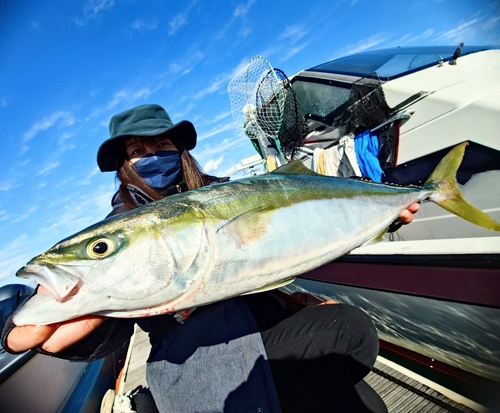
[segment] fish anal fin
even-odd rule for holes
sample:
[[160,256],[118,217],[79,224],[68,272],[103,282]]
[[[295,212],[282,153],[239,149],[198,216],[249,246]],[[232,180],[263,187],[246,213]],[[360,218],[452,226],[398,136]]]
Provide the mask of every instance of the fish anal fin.
[[288,279],[277,282],[260,288],[243,294],[241,295],[246,295],[264,292],[280,288],[291,283],[295,280],[295,277]]
[[384,236],[387,232],[387,229],[382,230],[379,234],[362,244],[361,246],[365,246],[375,244],[379,242],[383,242],[384,240]]

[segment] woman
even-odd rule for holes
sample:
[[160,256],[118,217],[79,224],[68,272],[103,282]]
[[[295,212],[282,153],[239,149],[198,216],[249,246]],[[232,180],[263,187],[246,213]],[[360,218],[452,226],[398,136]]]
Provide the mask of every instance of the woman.
[[[378,341],[375,328],[366,314],[355,307],[341,304],[308,306],[296,299],[270,292],[234,298],[198,308],[194,311],[132,320],[87,316],[56,325],[16,327],[9,322],[2,334],[3,347],[10,352],[20,352],[32,347],[38,352],[72,360],[89,361],[105,356],[116,349],[132,334],[134,322],[148,332],[152,346],[147,365],[147,381],[160,412],[311,412],[335,409],[339,411],[386,411],[383,402],[362,379],[371,370],[378,352]],[[121,186],[113,198],[111,216],[176,193],[227,180],[204,174],[188,151],[196,146],[196,131],[189,121],[173,124],[165,110],[157,105],[143,105],[114,116],[110,122],[110,138],[99,147],[97,161],[101,171],[116,171]],[[408,223],[418,208],[417,203],[401,214],[403,222]]]

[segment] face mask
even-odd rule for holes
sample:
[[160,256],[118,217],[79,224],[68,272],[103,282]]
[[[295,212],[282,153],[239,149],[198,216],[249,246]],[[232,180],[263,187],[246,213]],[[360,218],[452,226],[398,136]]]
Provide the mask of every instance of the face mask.
[[159,151],[154,154],[149,154],[137,160],[133,165],[140,176],[152,187],[158,189],[165,189],[178,183],[182,177],[182,167],[180,155],[177,151]]

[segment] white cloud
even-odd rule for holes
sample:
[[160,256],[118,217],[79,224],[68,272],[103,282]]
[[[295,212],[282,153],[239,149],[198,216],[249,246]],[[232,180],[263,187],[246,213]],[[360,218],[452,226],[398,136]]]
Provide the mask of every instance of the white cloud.
[[287,39],[285,40],[290,41],[294,42],[299,40],[306,35],[307,35],[308,31],[303,29],[304,28],[300,25],[296,25],[292,26],[287,26],[285,29],[279,36],[280,39]]
[[172,73],[179,74],[182,76],[187,74],[192,71],[197,64],[204,59],[205,53],[199,51],[195,51],[189,50],[185,58],[172,63],[169,66],[169,71],[161,76],[166,76]]
[[234,136],[234,137],[224,139],[223,141],[219,142],[215,145],[207,145],[202,148],[204,149],[196,149],[195,158],[200,161],[204,159],[209,159],[219,155],[227,153],[230,149],[237,145],[244,144],[243,146],[250,148],[251,146],[248,138],[238,137]]
[[93,16],[95,16],[100,12],[107,9],[111,8],[114,4],[114,0],[90,0],[84,7],[84,11],[89,14]]
[[222,88],[226,86],[227,84],[228,79],[224,76],[219,76],[214,80],[212,80],[211,84],[207,87],[206,88],[201,90],[193,96],[192,95],[192,99],[199,100],[208,95],[218,91]]
[[218,91],[223,88],[227,87],[229,81],[235,77],[239,73],[248,65],[248,60],[244,59],[230,72],[226,72],[221,74],[217,76],[212,80],[210,85],[206,88],[200,91],[191,98],[198,100],[208,95]]
[[[183,105],[183,110],[179,111],[179,110],[176,111],[171,113],[171,118],[173,121],[175,123],[181,119],[185,119],[186,118],[188,113],[189,113],[196,107],[195,103],[192,102],[187,105]],[[191,117],[191,122],[195,123],[196,119],[192,118]],[[186,98],[181,98],[180,101],[182,101]]]
[[39,132],[44,131],[52,127],[60,120],[63,122],[63,126],[71,126],[74,122],[74,118],[69,112],[65,111],[60,111],[52,113],[49,117],[45,117],[41,120],[36,122],[28,131],[24,133],[23,138],[23,144],[35,137]]
[[168,24],[170,28],[169,29],[169,35],[171,36],[177,32],[180,28],[187,24],[187,16],[189,12],[194,6],[197,2],[199,0],[192,0],[187,6],[184,12],[179,13],[172,18],[169,22]]
[[60,135],[59,142],[60,145],[64,143],[66,141],[72,137],[72,134],[68,133],[64,133]]
[[43,175],[47,173],[53,169],[57,168],[60,164],[60,162],[53,162],[42,168],[38,173],[38,175]]
[[11,221],[13,223],[17,223],[22,221],[26,219],[30,216],[33,215],[31,214],[37,210],[38,209],[34,206],[24,213],[20,215],[17,215],[16,218]]
[[[149,98],[149,96],[164,86],[160,81],[156,87],[152,89],[148,87],[144,87],[136,89],[129,89],[125,88],[114,93],[112,99],[108,103],[105,108],[95,109],[92,112],[91,116],[96,116],[102,113],[114,108],[122,103],[132,104],[138,100],[145,100]],[[107,121],[103,122],[103,126],[107,126]]]
[[74,21],[78,26],[83,26],[91,20],[95,19],[101,12],[109,9],[114,6],[114,0],[90,0],[83,6],[83,18],[75,18]]
[[500,19],[500,17],[492,17],[486,21],[482,26],[482,29],[485,30],[493,29],[493,27],[499,23]]
[[224,159],[224,157],[222,154],[220,157],[214,160],[210,160],[204,165],[203,170],[208,174],[209,174],[218,170],[220,166]]
[[210,120],[210,123],[214,123],[224,119],[232,115],[232,112],[230,111],[226,111],[222,113],[219,113],[221,114],[215,116],[214,118]]
[[386,33],[381,32],[369,37],[358,42],[347,46],[341,49],[336,53],[332,59],[343,56],[354,54],[360,52],[378,45],[388,40],[390,36]]
[[174,34],[182,27],[187,23],[187,17],[185,13],[180,13],[172,18],[168,23],[169,27],[169,36],[171,36]]
[[248,13],[251,7],[255,2],[255,0],[249,0],[248,2],[241,4],[237,6],[236,7],[233,12],[233,16],[235,17],[239,17],[244,16]]
[[[224,25],[217,31],[214,34],[215,39],[219,40],[223,39],[227,37],[229,32],[231,32],[230,36],[234,38],[236,32],[243,38],[247,37],[253,31],[251,27],[248,26],[248,21],[245,21],[245,18],[249,11],[255,0],[249,0],[248,2],[239,4],[234,8],[233,13],[231,18],[226,20]],[[232,29],[237,26],[234,30]]]
[[233,123],[231,122],[232,123],[228,123],[221,126],[217,126],[208,132],[202,134],[198,136],[198,142],[202,141],[209,138],[217,135],[228,130],[234,129],[235,128]]
[[281,60],[284,61],[292,57],[296,54],[300,52],[303,48],[307,46],[308,43],[303,43],[303,44],[288,48],[289,49],[285,50],[285,53]]
[[25,251],[30,242],[30,240],[26,234],[22,234],[4,246],[0,251],[0,261],[2,265],[0,269],[0,280],[10,277],[15,275],[16,271],[30,259],[35,255]]
[[443,33],[441,37],[445,39],[449,39],[454,41],[458,41],[466,39],[468,37],[472,37],[476,32],[476,26],[479,21],[477,18],[463,23],[453,29]]
[[397,40],[397,45],[400,46],[406,45],[410,43],[417,42],[421,40],[426,39],[434,35],[436,30],[432,29],[428,29],[423,32],[419,34],[415,35],[411,34],[408,34]]
[[129,99],[129,93],[124,90],[120,90],[122,91],[116,92],[114,93],[113,98],[107,105],[107,109],[109,109],[113,108],[122,102]]
[[139,19],[133,22],[131,26],[134,29],[139,31],[140,32],[151,31],[156,29],[157,27],[157,21],[155,20],[150,21],[146,21]]
[[0,191],[7,191],[13,187],[13,184],[10,182],[9,182],[3,181],[5,182],[0,182]]
[[248,37],[253,31],[252,29],[246,26],[240,28],[239,34],[244,38]]
[[88,185],[93,183],[93,182],[92,178],[97,175],[98,175],[100,171],[98,167],[96,165],[90,172],[76,183],[76,185],[80,186],[84,185]]

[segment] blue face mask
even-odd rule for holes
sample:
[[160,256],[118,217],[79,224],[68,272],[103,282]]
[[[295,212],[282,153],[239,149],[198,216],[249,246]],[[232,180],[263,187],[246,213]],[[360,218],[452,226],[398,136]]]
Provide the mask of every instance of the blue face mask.
[[166,150],[164,151],[159,151],[153,154],[149,154],[137,160],[133,165],[140,176],[144,179],[146,183],[152,187],[160,190],[165,189],[178,183],[182,177],[182,167],[180,155],[177,151]]

